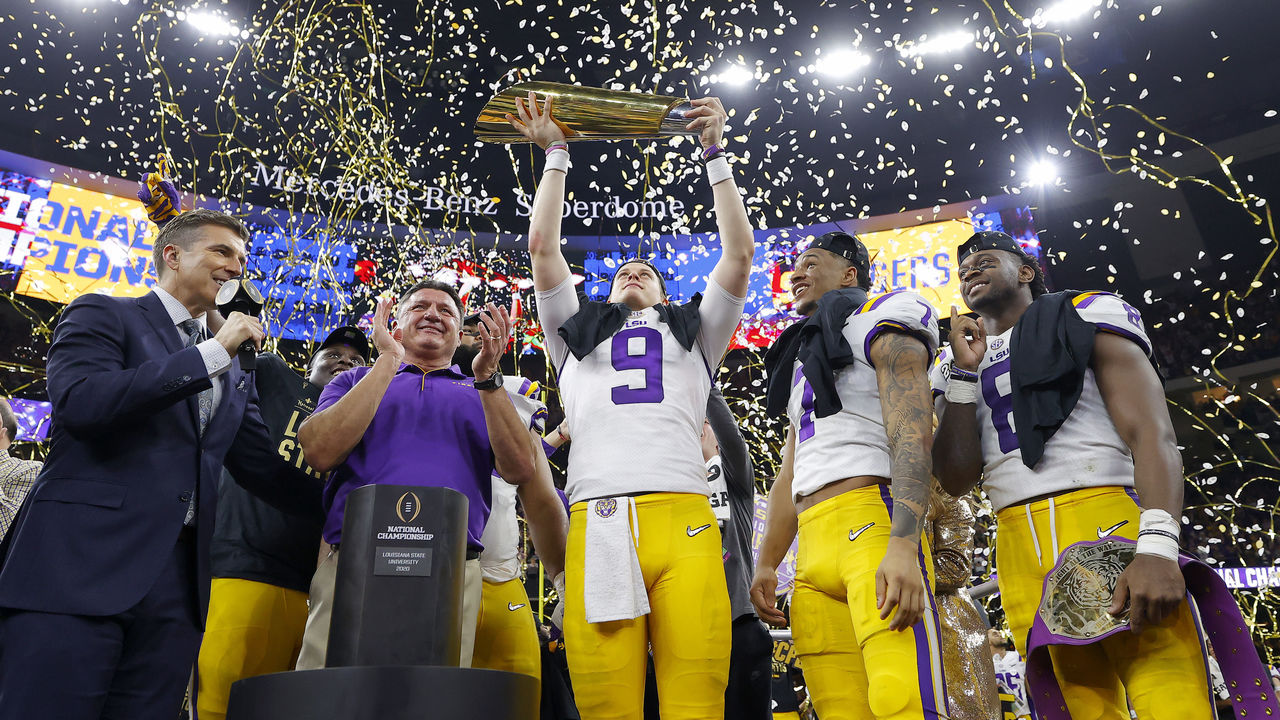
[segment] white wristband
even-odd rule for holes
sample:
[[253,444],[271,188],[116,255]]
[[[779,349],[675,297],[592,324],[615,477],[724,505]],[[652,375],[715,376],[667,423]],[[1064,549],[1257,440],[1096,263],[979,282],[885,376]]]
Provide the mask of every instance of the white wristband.
[[565,572],[562,571],[553,578],[552,582],[559,598],[563,601],[563,597],[565,593]]
[[970,381],[964,381],[952,378],[948,382],[944,396],[946,400],[949,404],[976,404],[977,400],[977,383]]
[[720,155],[706,163],[706,170],[709,183],[713,186],[721,182],[732,179],[732,172],[728,163],[724,156]]
[[1141,511],[1139,522],[1139,531],[1150,529],[1159,529],[1178,534],[1180,533],[1180,525],[1179,521],[1172,517],[1170,513],[1162,509],[1154,508]]
[[1136,554],[1145,554],[1158,556],[1176,562],[1179,555],[1179,546],[1176,540],[1169,537],[1151,534],[1152,535],[1142,535],[1137,539],[1135,551]]
[[1175,561],[1178,559],[1179,549],[1180,523],[1163,509],[1147,509],[1140,514],[1139,529],[1135,553],[1154,555]]
[[570,158],[568,150],[564,148],[558,148],[547,154],[543,173],[554,170],[566,173],[570,166]]

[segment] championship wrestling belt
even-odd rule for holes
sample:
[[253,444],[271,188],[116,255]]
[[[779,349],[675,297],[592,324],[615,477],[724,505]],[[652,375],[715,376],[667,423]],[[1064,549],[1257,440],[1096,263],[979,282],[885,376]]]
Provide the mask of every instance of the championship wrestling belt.
[[1113,539],[1070,545],[1060,556],[1056,565],[1044,580],[1041,602],[1037,614],[1037,623],[1042,622],[1052,635],[1075,641],[1093,642],[1128,628],[1128,609],[1119,618],[1108,613],[1119,576],[1134,558],[1135,544]]
[[[1029,701],[1040,720],[1071,720],[1047,650],[1052,645],[1088,645],[1129,629],[1128,611],[1116,618],[1108,612],[1119,576],[1134,558],[1135,542],[1125,538],[1109,536],[1100,540],[1075,543],[1063,551],[1044,581],[1040,606],[1029,634],[1026,673]],[[1267,672],[1254,647],[1249,629],[1224,581],[1216,572],[1195,558],[1184,554],[1178,556],[1193,613],[1198,612],[1202,631],[1215,648],[1238,718],[1280,717],[1280,707],[1273,693]]]

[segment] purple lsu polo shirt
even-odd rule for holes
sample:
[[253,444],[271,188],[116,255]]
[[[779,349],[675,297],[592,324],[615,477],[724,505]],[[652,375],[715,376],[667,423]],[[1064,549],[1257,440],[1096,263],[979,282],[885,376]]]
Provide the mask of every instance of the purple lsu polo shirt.
[[[491,508],[491,475],[494,470],[494,457],[487,432],[483,408],[472,379],[462,374],[456,366],[426,373],[412,364],[402,364],[386,391],[364,435],[341,464],[334,468],[325,483],[324,506],[327,514],[322,535],[327,543],[340,544],[346,499],[353,489],[372,484],[448,487],[463,493],[468,499],[468,549],[482,550],[480,539]],[[316,413],[334,404],[371,371],[369,367],[357,367],[339,374],[323,389],[316,408]]]

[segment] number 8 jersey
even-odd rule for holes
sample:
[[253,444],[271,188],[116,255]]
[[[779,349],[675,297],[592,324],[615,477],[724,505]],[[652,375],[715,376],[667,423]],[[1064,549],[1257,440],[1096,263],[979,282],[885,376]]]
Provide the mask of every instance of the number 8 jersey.
[[[987,352],[979,367],[977,414],[983,459],[983,486],[995,510],[1022,503],[1037,496],[1067,492],[1089,487],[1134,486],[1134,468],[1131,451],[1118,433],[1107,410],[1092,368],[1086,369],[1081,394],[1073,410],[1055,434],[1047,441],[1041,460],[1031,469],[1022,462],[1014,421],[1010,371],[1011,328],[1001,335],[987,337]],[[1134,341],[1150,356],[1151,346],[1138,311],[1110,292],[1088,292],[1072,299],[1079,316],[1099,331],[1113,333]],[[948,348],[941,350],[930,376],[935,398],[944,394],[953,360]]]
[[710,494],[700,440],[713,373],[728,346],[742,313],[746,298],[736,298],[709,278],[699,309],[700,328],[692,350],[685,350],[653,307],[631,312],[622,328],[580,360],[573,355],[557,332],[562,324],[579,310],[579,300],[571,277],[549,291],[535,294],[548,354],[557,372],[571,439],[566,491],[572,503],[594,498],[650,492]]

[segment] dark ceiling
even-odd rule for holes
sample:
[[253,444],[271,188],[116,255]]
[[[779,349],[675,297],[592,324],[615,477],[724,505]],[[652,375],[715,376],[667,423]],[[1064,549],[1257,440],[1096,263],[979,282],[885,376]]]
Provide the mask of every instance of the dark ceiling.
[[[1176,131],[1210,143],[1275,124],[1280,63],[1271,34],[1280,24],[1280,7],[1265,0],[1144,2],[1012,2],[1029,19],[1037,9],[1085,8],[1079,16],[1026,25],[999,3],[604,2],[584,4],[487,0],[468,7],[446,3],[228,3],[209,7],[245,32],[233,40],[205,34],[181,17],[186,4],[110,0],[27,2],[6,1],[0,33],[15,40],[3,50],[0,148],[68,166],[136,178],[163,146],[178,160],[186,187],[237,200],[410,225],[519,232],[523,222],[508,202],[496,218],[446,214],[423,206],[390,208],[268,193],[250,183],[256,161],[295,167],[308,174],[419,188],[438,185],[459,193],[497,195],[534,178],[527,150],[477,144],[469,126],[492,90],[520,72],[538,79],[646,89],[678,95],[718,94],[732,110],[732,152],[744,159],[738,173],[762,227],[877,214],[1004,193],[1023,184],[1037,161],[1050,159],[1064,186],[1104,171],[1099,157],[1072,146],[1067,123],[1085,95],[1104,126],[1100,137],[1080,118],[1078,142],[1123,156],[1133,148],[1156,164],[1188,145],[1173,136]],[[585,195],[635,193],[675,181],[696,201],[691,144],[601,143],[575,150],[575,190]],[[949,51],[906,58],[899,46],[958,31],[973,39]],[[813,64],[843,48],[867,58],[842,78],[816,73]],[[703,81],[733,62],[754,68],[755,78],[741,86]],[[1129,104],[1171,131],[1162,146],[1140,115],[1112,104]],[[636,226],[595,226],[585,233],[636,232]],[[694,211],[691,229],[710,230]]]

